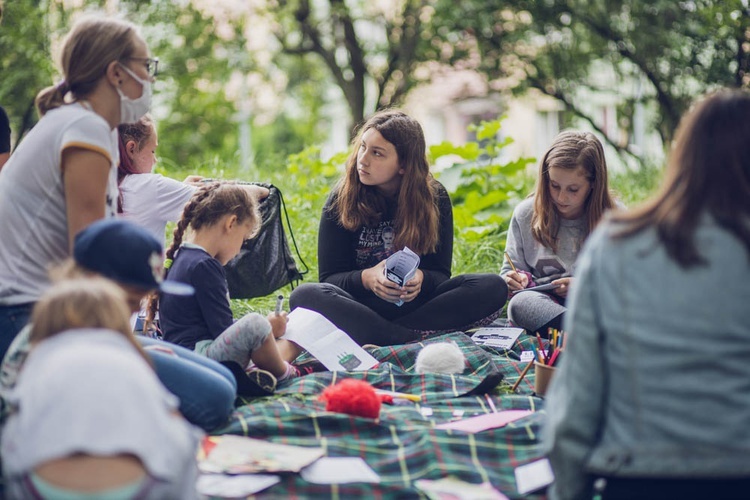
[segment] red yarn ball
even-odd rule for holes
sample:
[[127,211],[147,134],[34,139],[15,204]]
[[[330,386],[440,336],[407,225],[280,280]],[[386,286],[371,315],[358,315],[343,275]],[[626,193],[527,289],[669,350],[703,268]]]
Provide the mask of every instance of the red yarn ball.
[[350,415],[376,419],[379,415],[381,404],[381,399],[376,393],[374,388],[367,382],[355,379],[345,379],[340,382],[332,386],[327,387],[321,394],[319,399],[326,402],[326,410],[329,411],[343,413]]

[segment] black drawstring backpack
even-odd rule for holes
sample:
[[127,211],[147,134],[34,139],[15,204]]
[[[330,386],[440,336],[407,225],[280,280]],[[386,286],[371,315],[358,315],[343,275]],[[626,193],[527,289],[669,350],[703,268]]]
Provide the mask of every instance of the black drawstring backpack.
[[[230,295],[232,299],[261,297],[268,295],[289,283],[293,289],[309,270],[299,252],[292,230],[281,191],[272,184],[257,182],[247,183],[266,187],[270,192],[269,196],[260,201],[261,227],[256,237],[244,242],[239,254],[225,265],[225,270]],[[299,271],[286,238],[282,217],[282,210],[297,257],[305,271]]]

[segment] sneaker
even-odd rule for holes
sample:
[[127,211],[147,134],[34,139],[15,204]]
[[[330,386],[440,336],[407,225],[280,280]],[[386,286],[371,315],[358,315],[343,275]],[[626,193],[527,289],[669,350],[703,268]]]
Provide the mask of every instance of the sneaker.
[[[267,394],[272,394],[276,391],[277,380],[275,376],[268,371],[257,368],[247,373],[247,378],[260,389]],[[239,393],[239,386],[238,391]]]
[[230,370],[236,380],[238,396],[256,397],[272,395],[275,391],[277,382],[275,376],[267,371],[256,368],[246,373],[244,369],[237,362],[231,361],[222,361],[221,364]]

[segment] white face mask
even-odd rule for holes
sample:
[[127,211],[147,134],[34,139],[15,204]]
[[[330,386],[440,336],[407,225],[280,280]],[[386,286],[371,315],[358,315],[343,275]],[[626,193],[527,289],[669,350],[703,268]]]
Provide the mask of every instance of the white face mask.
[[149,111],[151,103],[152,91],[150,80],[143,80],[136,75],[129,69],[123,65],[120,66],[143,87],[141,96],[135,100],[128,97],[117,87],[116,89],[120,97],[120,111],[121,115],[120,120],[120,124],[128,124],[135,123]]

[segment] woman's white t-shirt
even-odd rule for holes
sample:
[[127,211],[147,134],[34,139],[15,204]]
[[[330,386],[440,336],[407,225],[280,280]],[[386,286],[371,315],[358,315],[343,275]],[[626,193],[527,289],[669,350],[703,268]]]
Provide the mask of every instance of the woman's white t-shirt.
[[49,285],[48,269],[70,256],[67,213],[61,164],[63,151],[70,148],[78,148],[101,153],[111,164],[106,196],[106,216],[115,217],[117,205],[117,167],[119,160],[117,128],[111,128],[105,119],[81,103],[72,103],[53,109],[46,113],[20,144],[0,173],[0,233],[2,240],[0,247],[0,305],[13,305],[34,302]]

